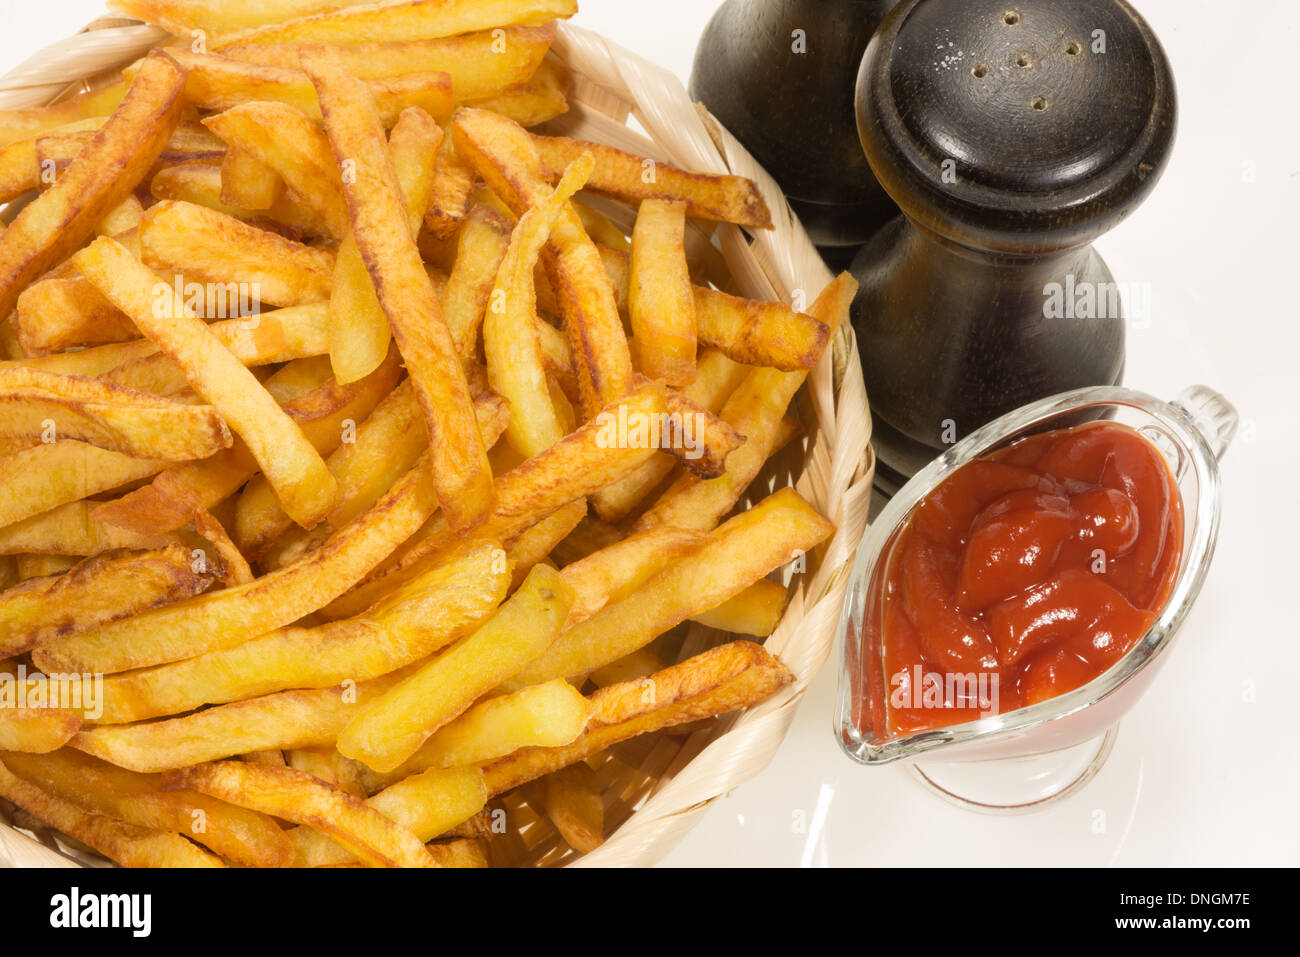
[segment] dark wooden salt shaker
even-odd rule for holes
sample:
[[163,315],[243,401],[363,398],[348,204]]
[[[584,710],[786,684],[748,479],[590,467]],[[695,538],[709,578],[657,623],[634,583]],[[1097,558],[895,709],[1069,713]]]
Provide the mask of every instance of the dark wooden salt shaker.
[[862,58],[855,103],[861,143],[877,179],[903,211],[858,252],[851,268],[862,286],[852,311],[873,411],[881,487],[888,491],[961,436],[1023,403],[1073,388],[1119,382],[1124,366],[1125,327],[1111,273],[1090,243],[1138,206],[1157,181],[1173,143],[1176,113],[1173,79],[1163,49],[1144,19],[1124,0],[904,0],[883,22]]
[[898,211],[872,175],[859,143],[854,112],[854,85],[862,55],[874,30],[897,0],[726,0],[711,18],[697,46],[690,84],[691,96],[705,105],[776,179],[816,245],[835,268],[845,268],[858,247]]

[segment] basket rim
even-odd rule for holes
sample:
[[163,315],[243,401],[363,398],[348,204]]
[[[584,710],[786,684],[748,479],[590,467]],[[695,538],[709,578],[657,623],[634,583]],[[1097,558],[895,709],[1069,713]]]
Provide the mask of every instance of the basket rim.
[[[795,674],[795,681],[769,699],[725,719],[726,727],[696,732],[678,752],[696,751],[682,767],[673,766],[651,787],[630,816],[595,852],[564,858],[565,866],[650,865],[666,854],[712,804],[733,787],[759,773],[775,753],[810,682],[829,659],[856,546],[866,528],[875,460],[870,442],[871,420],[853,329],[845,323],[791,406],[809,398],[818,430],[792,483],[837,525],[833,538],[819,549],[823,559],[809,579],[822,581],[816,595],[803,594],[811,582],[798,584],[776,635],[799,613],[790,630],[816,630],[799,643],[789,642],[777,652]],[[756,181],[771,211],[776,229],[749,242],[738,226],[717,223],[714,232],[732,277],[748,295],[789,300],[811,278],[824,284],[831,276],[776,183],[721,123],[698,104],[692,104],[678,77],[586,28],[562,20],[552,53],[573,69],[574,57],[595,63],[595,79],[582,73],[583,80],[628,103],[629,111],[649,131],[662,104],[641,99],[647,88],[693,106],[699,126],[678,150],[704,162],[677,162],[684,168],[746,176]],[[0,79],[0,103],[34,89],[55,89],[42,103],[55,103],[106,73],[75,71],[77,41],[96,47],[132,34],[116,47],[119,61],[107,70],[119,69],[172,35],[158,28],[146,44],[140,20],[107,13],[70,38],[41,51]],[[55,850],[0,820],[0,865],[8,859],[20,866],[60,866],[86,862]],[[738,772],[732,759],[747,745],[759,754]],[[584,110],[595,108],[574,91],[569,103]],[[706,737],[702,748],[690,747],[698,734]],[[797,669],[786,656],[800,650]]]

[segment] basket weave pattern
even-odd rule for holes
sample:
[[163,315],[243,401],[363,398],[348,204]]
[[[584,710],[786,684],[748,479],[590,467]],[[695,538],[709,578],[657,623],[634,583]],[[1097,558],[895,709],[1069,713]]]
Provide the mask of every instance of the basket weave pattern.
[[[838,526],[834,539],[807,558],[807,568],[789,578],[791,597],[786,615],[765,644],[791,669],[797,680],[773,697],[739,714],[627,741],[594,760],[605,797],[608,841],[584,857],[570,850],[539,811],[536,797],[527,786],[503,798],[511,827],[488,842],[493,863],[596,866],[643,866],[653,864],[671,849],[713,801],[765,768],[780,744],[806,688],[831,651],[852,556],[866,526],[874,461],[869,444],[871,421],[852,329],[844,328],[799,394],[792,409],[805,427],[805,436],[774,457],[759,476],[746,503],[789,484]],[[775,228],[750,239],[738,226],[691,223],[687,234],[693,252],[704,251],[706,278],[727,291],[762,300],[779,299],[802,308],[833,278],[772,179],[724,128],[691,101],[676,76],[587,30],[562,21],[553,51],[570,74],[569,113],[549,123],[543,131],[599,141],[689,170],[742,175],[756,181],[771,211]],[[98,77],[123,67],[169,36],[161,29],[118,18],[107,18],[37,54],[0,79],[0,110],[43,105],[94,83]],[[103,862],[20,814],[8,820],[0,808],[0,865],[45,866]],[[679,657],[691,656],[723,640],[723,634],[693,623],[686,633]],[[625,207],[596,200],[593,204],[630,231],[632,214]],[[711,237],[721,254],[708,250]]]

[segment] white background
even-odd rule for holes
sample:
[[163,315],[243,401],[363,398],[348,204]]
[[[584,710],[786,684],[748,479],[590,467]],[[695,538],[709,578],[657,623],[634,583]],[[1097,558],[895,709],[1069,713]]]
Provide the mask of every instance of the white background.
[[[784,746],[769,769],[716,804],[664,863],[672,865],[1077,864],[1300,864],[1300,757],[1296,716],[1300,687],[1296,515],[1300,502],[1297,403],[1300,159],[1295,43],[1300,33],[1300,7],[1286,0],[1135,0],[1167,48],[1178,85],[1180,120],[1173,158],[1146,204],[1098,243],[1118,282],[1148,282],[1153,297],[1150,325],[1129,332],[1126,384],[1166,398],[1197,381],[1218,388],[1238,406],[1246,428],[1226,457],[1224,522],[1216,561],[1193,617],[1153,688],[1122,724],[1115,752],[1098,777],[1079,794],[1036,814],[1008,818],[973,815],[942,804],[897,768],[860,769],[841,755],[831,733],[836,658],[813,684]],[[718,4],[713,0],[584,0],[578,22],[674,70],[686,82],[698,35]],[[99,0],[0,0],[0,73],[94,18],[102,9]]]

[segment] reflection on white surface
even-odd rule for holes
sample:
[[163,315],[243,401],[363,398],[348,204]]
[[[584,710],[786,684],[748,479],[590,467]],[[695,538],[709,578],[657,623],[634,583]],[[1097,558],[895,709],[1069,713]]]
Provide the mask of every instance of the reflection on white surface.
[[805,868],[814,866],[814,855],[817,859],[815,865],[824,867],[828,865],[826,849],[822,841],[827,815],[834,796],[834,790],[829,784],[822,784],[819,793],[800,861],[800,866]]

